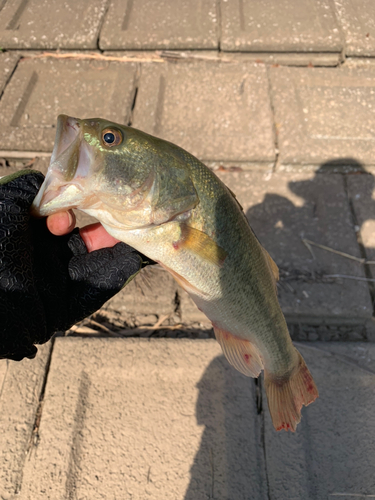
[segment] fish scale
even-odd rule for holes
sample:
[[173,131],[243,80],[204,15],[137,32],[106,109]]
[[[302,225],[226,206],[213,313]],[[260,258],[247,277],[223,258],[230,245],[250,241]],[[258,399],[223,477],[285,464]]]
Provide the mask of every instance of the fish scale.
[[301,416],[301,408],[315,400],[319,393],[302,357],[293,345],[277,298],[276,283],[278,272],[276,265],[257,239],[233,193],[202,163],[183,149],[135,129],[99,119],[80,120],[62,115],[58,119],[55,146],[45,181],[33,204],[34,215],[44,216],[75,207],[97,218],[109,233],[163,266],[190,295],[199,308],[212,322],[216,337],[230,363],[245,375],[255,377],[264,369],[267,400],[275,429],[295,430]]

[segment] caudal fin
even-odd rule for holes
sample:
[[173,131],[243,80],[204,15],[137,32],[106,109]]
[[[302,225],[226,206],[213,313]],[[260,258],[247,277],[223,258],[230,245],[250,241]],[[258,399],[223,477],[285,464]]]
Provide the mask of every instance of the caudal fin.
[[265,370],[265,388],[267,396],[269,409],[275,429],[278,431],[282,429],[294,432],[301,419],[301,409],[303,405],[307,406],[315,400],[318,396],[318,391],[314,381],[300,353],[298,353],[299,359],[297,367],[288,378],[278,378]]

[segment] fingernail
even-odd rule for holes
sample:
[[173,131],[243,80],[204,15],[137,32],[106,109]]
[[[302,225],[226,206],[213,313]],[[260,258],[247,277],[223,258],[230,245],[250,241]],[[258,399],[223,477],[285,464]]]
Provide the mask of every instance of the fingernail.
[[69,210],[67,213],[66,211],[68,218],[69,227],[74,224],[74,222],[72,214]]

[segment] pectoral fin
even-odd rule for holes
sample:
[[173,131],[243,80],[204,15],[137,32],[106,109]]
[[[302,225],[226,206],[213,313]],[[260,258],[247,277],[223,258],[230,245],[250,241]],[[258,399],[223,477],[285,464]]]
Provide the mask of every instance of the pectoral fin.
[[222,248],[211,238],[208,235],[201,231],[191,227],[186,224],[181,224],[182,237],[178,243],[177,241],[178,248],[185,248],[196,254],[203,259],[221,268],[227,256],[227,252]]

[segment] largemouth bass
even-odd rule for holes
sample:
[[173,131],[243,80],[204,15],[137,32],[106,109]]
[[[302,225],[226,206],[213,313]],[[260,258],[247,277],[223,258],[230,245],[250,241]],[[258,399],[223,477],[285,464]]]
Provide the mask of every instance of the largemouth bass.
[[229,362],[243,374],[256,378],[264,368],[265,385],[270,413],[275,428],[294,431],[301,418],[301,408],[315,400],[319,393],[302,357],[293,345],[277,298],[276,285],[278,274],[277,266],[257,239],[233,193],[203,164],[183,149],[135,129],[99,119],[79,119],[59,115],[55,144],[46,178],[33,204],[34,215],[45,216],[71,208],[77,208],[97,218],[109,234],[131,246],[163,266],[190,295],[198,307],[212,322],[217,340]]

